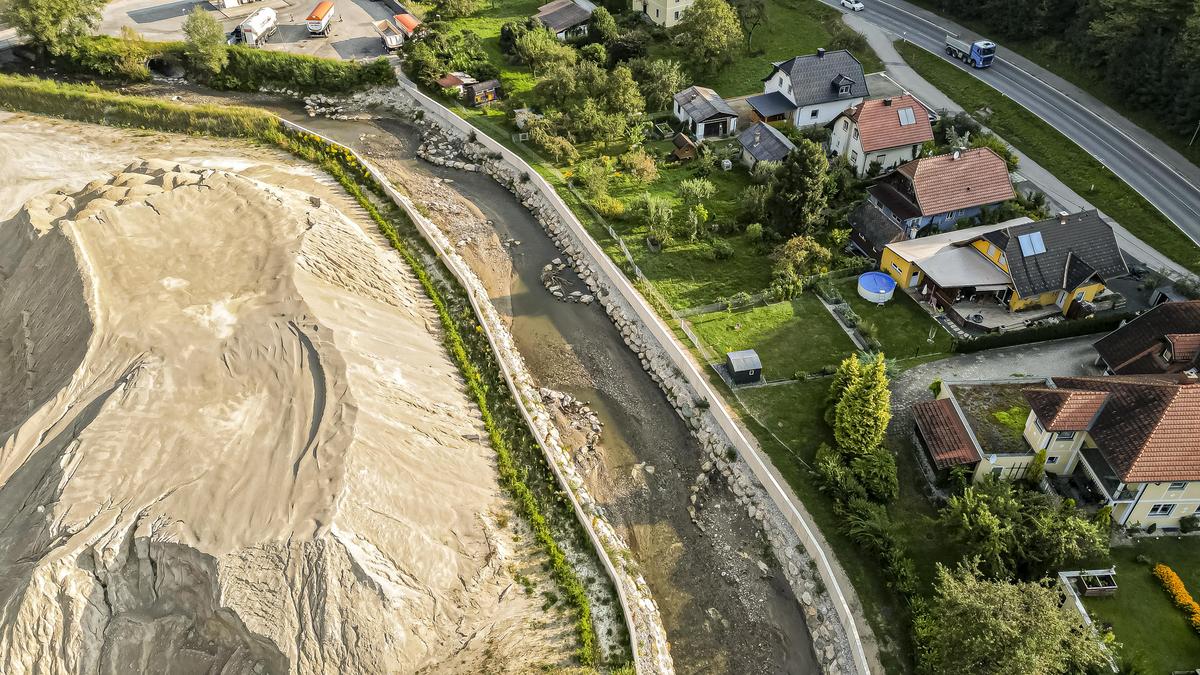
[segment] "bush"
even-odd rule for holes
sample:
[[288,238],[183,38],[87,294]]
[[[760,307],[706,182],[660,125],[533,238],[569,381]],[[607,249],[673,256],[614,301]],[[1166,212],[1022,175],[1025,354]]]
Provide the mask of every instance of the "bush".
[[750,240],[757,241],[762,241],[763,235],[763,227],[761,223],[750,223],[746,228],[745,233]]
[[1180,519],[1180,530],[1184,533],[1189,533],[1200,530],[1200,516],[1194,514],[1185,516]]
[[733,257],[735,253],[733,246],[727,241],[722,239],[718,239],[712,243],[712,255],[715,260],[727,260]]
[[288,89],[305,94],[343,94],[378,85],[392,85],[396,83],[396,77],[387,61],[381,58],[363,64],[238,46],[228,48],[229,63],[207,82],[216,88],[246,91],[255,91],[265,89]]
[[951,351],[959,353],[969,353],[1006,346],[1010,346],[1112,331],[1120,325],[1121,321],[1131,318],[1133,314],[1125,312],[1102,317],[1061,322],[1049,325],[1001,333],[992,333],[964,340],[956,338],[952,341]]
[[658,177],[658,169],[654,159],[643,149],[639,148],[630,151],[621,156],[620,165],[632,176],[643,183],[653,183]]
[[1189,593],[1180,577],[1168,566],[1162,563],[1154,565],[1153,574],[1160,582],[1176,606],[1182,610],[1187,617],[1192,628],[1200,633],[1200,606]]
[[610,219],[618,219],[623,217],[625,213],[625,204],[618,199],[607,194],[601,194],[590,200],[592,206],[602,217]]

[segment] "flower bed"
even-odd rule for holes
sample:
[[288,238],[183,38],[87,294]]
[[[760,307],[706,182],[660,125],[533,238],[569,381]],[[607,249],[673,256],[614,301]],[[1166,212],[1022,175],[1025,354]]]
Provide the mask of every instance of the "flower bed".
[[1158,579],[1170,596],[1175,605],[1182,610],[1188,616],[1190,624],[1195,631],[1200,632],[1200,606],[1189,593],[1180,577],[1169,566],[1160,563],[1155,565],[1153,569],[1154,576]]

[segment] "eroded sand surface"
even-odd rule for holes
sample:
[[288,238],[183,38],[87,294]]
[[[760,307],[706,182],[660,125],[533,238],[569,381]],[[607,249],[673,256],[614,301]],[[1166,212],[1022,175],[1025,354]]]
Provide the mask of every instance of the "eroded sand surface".
[[210,141],[128,132],[4,115],[0,119],[0,672],[345,673],[528,671],[542,664],[563,664],[573,646],[568,622],[512,583],[513,574],[535,576],[542,560],[515,533],[476,411],[438,340],[436,316],[409,272],[357,221],[353,207],[322,178],[271,153]]

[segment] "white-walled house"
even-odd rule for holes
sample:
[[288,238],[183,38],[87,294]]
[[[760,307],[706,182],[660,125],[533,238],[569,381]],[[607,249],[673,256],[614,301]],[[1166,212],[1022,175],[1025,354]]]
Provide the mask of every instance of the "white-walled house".
[[703,87],[693,86],[675,94],[673,108],[674,117],[686,125],[688,132],[698,141],[708,138],[718,138],[734,134],[737,130],[738,114],[714,90]]
[[893,169],[901,163],[917,159],[923,144],[934,139],[928,111],[920,102],[909,94],[897,97],[864,101],[838,114],[831,124],[830,153],[845,159],[859,177],[865,176],[872,164],[878,163],[881,171]]
[[764,80],[764,93],[747,99],[747,103],[753,108],[755,121],[769,122],[786,120],[798,127],[804,127],[827,124],[843,111],[862,102],[869,95],[861,63],[846,50],[826,51],[820,48],[816,54],[794,57],[785,61],[773,63],[773,70]]

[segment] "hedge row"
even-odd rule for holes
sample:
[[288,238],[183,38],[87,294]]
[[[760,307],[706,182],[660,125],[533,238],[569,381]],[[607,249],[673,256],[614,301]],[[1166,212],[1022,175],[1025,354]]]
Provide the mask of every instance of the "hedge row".
[[1058,323],[1008,332],[992,333],[969,339],[953,338],[951,352],[968,353],[996,348],[1092,334],[1109,332],[1117,328],[1121,322],[1133,317],[1133,313],[1123,312],[1090,319],[1063,321]]
[[[361,62],[324,58],[239,46],[227,46],[228,64],[217,75],[192,76],[217,89],[244,91],[275,90],[286,89],[306,94],[344,94],[375,86],[396,84],[396,76],[387,60],[382,58]],[[85,40],[76,52],[56,58],[54,64],[69,73],[129,82],[147,80],[151,75],[145,64],[156,58],[187,69],[183,42],[156,42],[97,36]]]
[[[500,370],[461,289],[449,281],[449,273],[439,274],[436,282],[424,260],[435,260],[404,212],[391,203],[383,189],[351,154],[312,135],[289,132],[272,115],[250,108],[183,105],[106,92],[92,86],[62,84],[34,78],[0,75],[0,107],[118,126],[251,138],[282,148],[321,167],[338,181],[368,213],[390,243],[406,260],[439,314],[445,345],[464,376],[468,390],[478,406],[497,459],[500,478],[548,556],[555,581],[575,611],[580,646],[577,655],[582,664],[592,666],[599,662],[596,635],[586,588],[556,540],[545,511],[546,505],[526,481],[550,475],[548,465],[518,461],[518,452],[523,459],[542,456],[518,412]],[[586,548],[591,545],[561,496],[549,508],[566,508],[576,541]],[[552,476],[544,492],[554,491]],[[373,200],[368,190],[380,198]]]
[[1187,615],[1189,623],[1194,630],[1200,633],[1200,606],[1189,593],[1180,577],[1169,566],[1159,563],[1154,566],[1153,574],[1160,582],[1171,597],[1173,603]]

